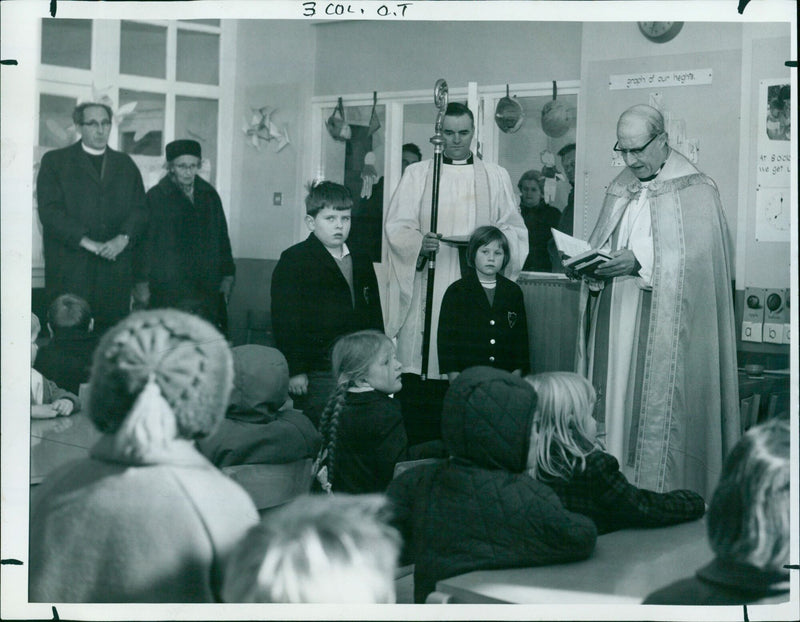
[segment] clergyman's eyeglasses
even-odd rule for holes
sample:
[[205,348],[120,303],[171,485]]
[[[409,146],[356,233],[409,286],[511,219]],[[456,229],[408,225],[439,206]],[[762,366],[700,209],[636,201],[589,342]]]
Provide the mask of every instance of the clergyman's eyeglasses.
[[619,147],[618,140],[615,144],[613,150],[619,153],[624,157],[630,155],[637,157],[643,153],[646,148],[658,137],[662,134],[658,133],[648,140],[642,147],[629,149],[624,149]]

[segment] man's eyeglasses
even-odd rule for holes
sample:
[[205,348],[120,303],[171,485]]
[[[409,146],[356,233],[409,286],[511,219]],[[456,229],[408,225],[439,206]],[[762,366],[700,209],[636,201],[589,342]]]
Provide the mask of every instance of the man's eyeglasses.
[[190,171],[197,170],[201,168],[201,164],[177,164],[173,167],[181,171]]
[[96,121],[85,122],[81,123],[82,126],[91,128],[92,130],[96,130],[101,128],[104,130],[109,129],[111,125],[111,121],[105,120],[100,122]]
[[619,153],[624,157],[630,155],[635,156],[639,156],[655,139],[661,135],[661,133],[655,135],[646,142],[642,147],[630,149],[624,149],[619,147],[618,140],[615,144],[613,150]]

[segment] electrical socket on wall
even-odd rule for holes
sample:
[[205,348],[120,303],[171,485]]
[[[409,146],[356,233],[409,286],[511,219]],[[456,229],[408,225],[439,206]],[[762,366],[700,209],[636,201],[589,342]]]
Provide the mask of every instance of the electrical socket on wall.
[[276,206],[281,206],[282,204],[282,193],[280,192],[274,192],[273,195],[273,205]]

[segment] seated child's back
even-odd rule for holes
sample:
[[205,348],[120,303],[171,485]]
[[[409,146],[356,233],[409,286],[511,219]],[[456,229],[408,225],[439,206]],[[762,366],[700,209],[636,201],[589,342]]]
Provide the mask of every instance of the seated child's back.
[[84,299],[72,294],[63,294],[55,299],[48,309],[47,321],[52,337],[51,341],[40,349],[36,360],[35,369],[62,388],[75,394],[79,393],[80,385],[89,381],[92,354],[97,343],[93,327],[93,320],[90,307]]
[[592,414],[596,397],[594,389],[588,380],[577,374],[569,372],[548,372],[526,378],[536,390],[538,402],[528,463],[528,473],[533,477],[548,484],[569,510],[589,516],[595,523],[600,534],[631,527],[659,527],[697,519],[703,516],[705,509],[704,499],[698,494],[689,490],[679,490],[661,493],[639,488],[630,483],[623,474],[616,458],[605,452],[596,438],[596,424]]
[[337,340],[332,352],[333,370],[338,384],[323,413],[320,426],[324,439],[316,469],[324,469],[319,478],[324,488],[354,494],[383,492],[391,480],[397,462],[426,457],[443,457],[443,447],[438,440],[409,448],[399,402],[390,396],[402,388],[400,374],[401,366],[395,355],[395,349],[390,339],[381,332],[369,330],[349,334]]
[[395,504],[396,520],[406,543],[406,561],[415,563],[415,602],[422,602],[440,580],[474,570],[529,566],[575,561],[589,556],[596,542],[596,527],[587,517],[567,511],[549,487],[529,477],[525,471],[537,397],[531,386],[523,380],[507,372],[485,367],[472,367],[457,376],[446,394],[442,416],[442,436],[451,458],[443,464],[419,466],[404,472],[390,484],[387,493]]

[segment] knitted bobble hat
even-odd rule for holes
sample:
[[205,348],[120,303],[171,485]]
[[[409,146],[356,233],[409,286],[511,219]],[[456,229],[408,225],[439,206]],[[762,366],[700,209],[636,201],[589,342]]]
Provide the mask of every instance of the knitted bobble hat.
[[229,346],[222,335],[207,322],[195,316],[167,309],[134,313],[112,328],[101,340],[94,354],[88,402],[89,417],[102,433],[116,433],[149,380],[153,381],[174,414],[179,436],[186,439],[202,438],[213,432],[224,414],[232,386],[233,368]]

